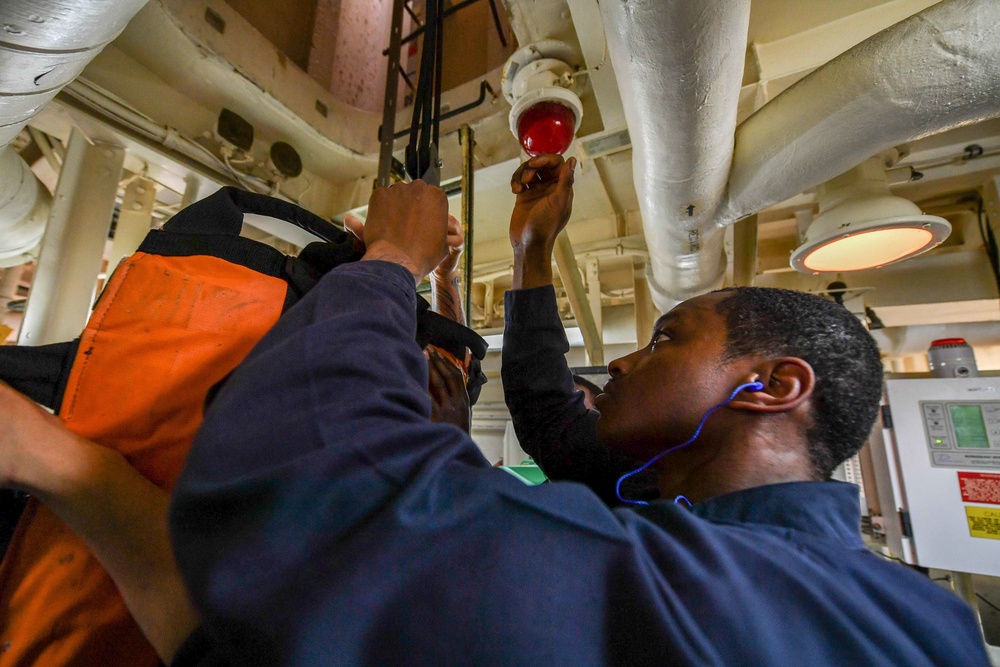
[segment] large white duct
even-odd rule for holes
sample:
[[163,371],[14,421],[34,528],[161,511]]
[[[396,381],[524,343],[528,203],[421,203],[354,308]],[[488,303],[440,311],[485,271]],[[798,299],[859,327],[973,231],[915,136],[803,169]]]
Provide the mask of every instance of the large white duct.
[[0,267],[16,266],[24,263],[30,259],[29,253],[39,246],[43,233],[50,199],[47,191],[23,160],[11,148],[0,149]]
[[724,225],[786,199],[841,174],[867,158],[893,146],[956,127],[1000,115],[1000,3],[995,0],[947,0],[877,34],[821,67],[767,104],[742,124],[736,134],[736,146],[727,200],[716,216],[716,224]]
[[105,45],[117,36],[147,0],[0,0],[0,152],[0,267],[24,262],[41,239],[46,219],[48,194],[24,163],[8,146],[30,119],[68,83],[74,79]]
[[105,45],[117,36],[147,0],[4,0],[0,5],[0,81],[0,145],[7,145],[35,113],[56,95],[65,84],[74,79]]
[[617,78],[633,148],[634,177],[650,258],[650,286],[656,306],[663,312],[688,296],[713,288],[724,273],[723,230],[710,224],[724,194],[731,164],[750,13],[750,0],[662,0],[656,1],[608,0],[601,4],[609,52]]

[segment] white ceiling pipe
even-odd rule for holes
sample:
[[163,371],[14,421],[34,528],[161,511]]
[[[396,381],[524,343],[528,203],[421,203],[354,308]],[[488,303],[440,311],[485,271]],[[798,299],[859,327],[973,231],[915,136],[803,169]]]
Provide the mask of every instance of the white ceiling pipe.
[[8,144],[20,131],[24,124],[67,83],[75,78],[99,51],[120,33],[147,0],[3,0],[0,4],[0,68],[0,146]]
[[25,162],[10,148],[0,148],[0,267],[9,267],[23,264],[31,259],[31,254],[38,246],[41,241],[51,198],[47,190],[38,180]]
[[712,288],[720,282],[725,266],[722,230],[711,226],[717,208],[722,200],[731,164],[750,13],[750,0],[663,0],[642,2],[610,0],[601,3],[608,49],[614,67],[632,141],[634,177],[650,259],[650,286],[656,307],[664,312],[679,301]]
[[946,0],[877,34],[824,65],[764,106],[739,127],[727,201],[715,218],[722,226],[777,203],[849,170],[867,158],[901,143],[1000,115],[1000,3],[995,0]]
[[0,0],[0,152],[0,266],[9,266],[26,261],[41,241],[51,197],[20,157],[7,147],[32,117],[68,83],[73,80],[102,48],[119,34],[147,0]]

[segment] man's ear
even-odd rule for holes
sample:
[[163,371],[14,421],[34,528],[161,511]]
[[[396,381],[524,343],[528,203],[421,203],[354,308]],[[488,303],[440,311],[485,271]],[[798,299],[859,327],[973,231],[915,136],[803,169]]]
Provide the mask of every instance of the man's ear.
[[741,409],[759,412],[784,412],[793,410],[811,397],[815,386],[815,374],[810,364],[802,359],[795,357],[783,357],[762,362],[755,367],[754,372],[745,382],[757,381],[765,386],[762,390],[755,392],[744,391],[740,393],[736,399],[729,404],[731,408]]

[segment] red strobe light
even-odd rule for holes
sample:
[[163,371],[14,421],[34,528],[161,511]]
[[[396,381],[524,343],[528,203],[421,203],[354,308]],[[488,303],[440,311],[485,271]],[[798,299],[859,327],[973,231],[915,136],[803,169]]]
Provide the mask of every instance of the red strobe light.
[[526,153],[532,156],[548,153],[563,154],[569,147],[573,140],[576,129],[576,121],[574,113],[570,108],[558,102],[550,101],[542,101],[525,110],[518,120],[518,138]]

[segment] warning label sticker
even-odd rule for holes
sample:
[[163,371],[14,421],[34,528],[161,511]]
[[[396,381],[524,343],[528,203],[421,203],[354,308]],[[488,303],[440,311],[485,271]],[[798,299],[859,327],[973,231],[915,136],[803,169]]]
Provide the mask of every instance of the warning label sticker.
[[985,507],[966,506],[965,509],[968,521],[970,533],[972,537],[992,539],[1000,540],[1000,509],[989,508]]
[[1000,474],[992,473],[964,472],[957,472],[962,499],[965,502],[992,504],[1000,505]]

